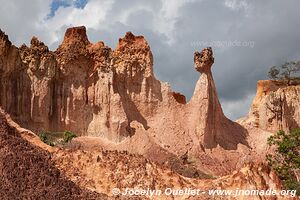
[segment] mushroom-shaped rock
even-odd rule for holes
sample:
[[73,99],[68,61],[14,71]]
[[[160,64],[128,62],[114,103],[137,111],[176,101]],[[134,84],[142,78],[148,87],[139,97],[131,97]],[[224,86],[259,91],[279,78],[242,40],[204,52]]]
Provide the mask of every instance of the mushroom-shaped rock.
[[213,77],[211,70],[212,65],[214,61],[213,53],[211,47],[206,47],[200,53],[196,51],[194,55],[195,69],[201,73],[198,81],[193,95],[188,105],[191,107],[191,114],[189,120],[190,125],[191,129],[189,132],[195,133],[199,139],[204,148],[210,149],[214,148],[218,145],[226,149],[236,149],[238,143],[244,143],[244,139],[245,137],[243,129],[236,123],[232,122],[225,117],[222,110],[221,105],[219,101]]
[[210,71],[211,67],[214,62],[213,52],[211,47],[206,47],[208,48],[204,48],[200,53],[195,51],[194,56],[195,69],[201,73],[204,73]]

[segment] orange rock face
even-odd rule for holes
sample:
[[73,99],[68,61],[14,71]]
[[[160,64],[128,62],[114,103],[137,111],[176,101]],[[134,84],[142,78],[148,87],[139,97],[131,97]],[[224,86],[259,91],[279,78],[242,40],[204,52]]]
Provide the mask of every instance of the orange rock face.
[[247,117],[240,121],[244,124],[249,124],[252,126],[260,128],[267,131],[276,132],[279,130],[289,131],[293,129],[298,128],[300,124],[300,115],[299,111],[300,109],[299,105],[300,97],[299,95],[300,91],[300,85],[298,81],[293,82],[291,85],[288,85],[282,81],[273,81],[268,80],[264,81],[259,81],[257,85],[257,92],[249,113]]
[[124,38],[120,39],[117,49],[113,51],[102,42],[92,44],[88,41],[85,27],[75,27],[67,30],[63,42],[55,52],[50,52],[46,46],[36,38],[32,38],[30,47],[24,46],[17,48],[10,43],[7,36],[1,32],[1,43],[2,47],[1,60],[1,80],[4,80],[1,84],[1,106],[11,113],[18,122],[35,131],[48,130],[62,130],[67,129],[83,135],[103,136],[115,142],[119,142],[130,134],[130,122],[135,120],[141,123],[146,130],[148,128],[146,115],[153,115],[159,102],[162,101],[160,83],[154,78],[152,66],[153,60],[149,45],[142,36],[136,36],[128,32]]

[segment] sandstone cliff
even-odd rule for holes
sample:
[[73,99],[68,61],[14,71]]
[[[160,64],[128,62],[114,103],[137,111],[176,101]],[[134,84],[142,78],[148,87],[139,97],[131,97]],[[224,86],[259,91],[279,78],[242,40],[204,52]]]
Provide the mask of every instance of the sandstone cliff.
[[195,68],[200,74],[191,100],[187,104],[184,96],[171,90],[169,85],[156,80],[153,71],[153,58],[149,45],[143,36],[136,36],[129,32],[124,37],[120,39],[117,48],[113,50],[100,41],[94,44],[88,41],[85,27],[76,27],[67,29],[62,43],[55,52],[50,51],[46,45],[35,37],[32,38],[30,47],[23,45],[19,48],[13,46],[4,33],[0,31],[0,106],[6,110],[20,125],[37,133],[44,130],[51,131],[60,131],[69,130],[84,136],[95,136],[110,143],[111,147],[145,155],[157,161],[165,162],[170,156],[195,160],[195,165],[210,173],[225,174],[239,167],[253,158],[252,153],[263,158],[266,148],[265,141],[269,134],[262,131],[255,131],[259,136],[250,129],[228,119],[224,115],[218,97],[211,70],[214,61],[212,49],[206,48],[200,52],[196,52],[194,56]]
[[299,104],[300,100],[300,85],[299,81],[294,81],[291,85],[287,85],[284,81],[279,81],[263,80],[258,82],[257,87],[257,92],[249,112],[248,116],[238,121],[242,124],[246,124],[263,129],[268,131],[275,132],[279,130],[289,131],[296,128],[299,128],[300,124],[300,108]]
[[136,120],[143,124],[144,128],[148,127],[144,115],[151,115],[155,110],[157,102],[161,100],[160,85],[153,77],[152,64],[152,54],[146,41],[140,36],[136,37],[128,32],[125,37],[121,39],[118,48],[114,51],[107,47],[101,42],[93,45],[88,41],[84,27],[67,29],[63,42],[55,52],[49,51],[47,47],[35,37],[31,40],[31,47],[24,46],[17,48],[10,43],[7,37],[2,33],[1,42],[2,50],[0,55],[1,59],[1,105],[22,125],[36,131],[47,130],[53,131],[58,130],[71,130],[82,135],[102,136],[117,142],[131,134],[129,122]]

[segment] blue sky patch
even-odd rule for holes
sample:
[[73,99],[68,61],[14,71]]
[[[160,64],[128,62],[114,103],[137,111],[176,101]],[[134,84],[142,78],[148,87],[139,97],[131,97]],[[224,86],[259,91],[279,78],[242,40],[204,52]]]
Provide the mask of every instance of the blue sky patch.
[[89,1],[87,0],[76,0],[74,3],[75,7],[83,9],[87,3]]
[[56,11],[61,7],[66,7],[73,6],[77,8],[83,9],[87,3],[89,1],[87,0],[53,0],[51,4],[51,10],[48,16],[48,18],[50,18],[54,16]]

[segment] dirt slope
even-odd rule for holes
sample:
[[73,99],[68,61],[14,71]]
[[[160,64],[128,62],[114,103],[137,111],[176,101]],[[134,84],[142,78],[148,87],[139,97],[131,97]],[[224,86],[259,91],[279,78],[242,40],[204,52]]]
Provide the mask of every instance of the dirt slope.
[[0,195],[1,199],[78,199],[109,199],[104,195],[81,189],[73,182],[67,179],[55,166],[51,160],[51,154],[31,144],[25,140],[11,127],[6,123],[6,119],[0,114]]

